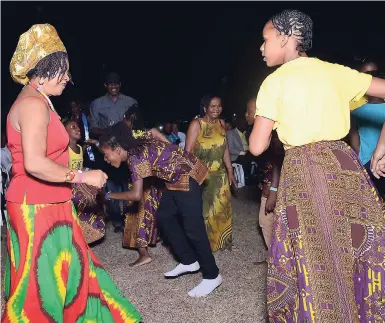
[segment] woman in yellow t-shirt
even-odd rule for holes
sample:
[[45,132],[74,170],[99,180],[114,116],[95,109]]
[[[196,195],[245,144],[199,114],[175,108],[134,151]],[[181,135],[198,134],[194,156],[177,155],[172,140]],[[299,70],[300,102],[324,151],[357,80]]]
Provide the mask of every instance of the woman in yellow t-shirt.
[[263,59],[269,67],[283,65],[265,79],[258,93],[256,104],[257,108],[253,131],[250,137],[250,151],[258,156],[268,148],[272,130],[276,129],[286,151],[280,179],[272,238],[268,263],[268,306],[270,322],[379,322],[385,320],[385,224],[382,205],[377,192],[354,151],[341,140],[348,134],[350,126],[349,101],[356,101],[366,94],[385,98],[385,81],[342,66],[307,57],[306,52],[311,48],[313,23],[310,17],[296,10],[285,10],[272,18],[265,26],[263,32],[264,43],[261,47]]
[[[72,184],[72,193],[73,195],[72,200],[77,211],[77,213],[85,241],[90,244],[99,240],[105,236],[105,225],[103,208],[101,202],[102,199],[97,197],[100,195],[100,191],[95,187],[84,184]],[[81,131],[76,120],[67,120],[63,122],[70,138],[69,149],[69,164],[72,169],[87,171],[88,170],[83,168],[83,149],[78,143],[81,137]]]

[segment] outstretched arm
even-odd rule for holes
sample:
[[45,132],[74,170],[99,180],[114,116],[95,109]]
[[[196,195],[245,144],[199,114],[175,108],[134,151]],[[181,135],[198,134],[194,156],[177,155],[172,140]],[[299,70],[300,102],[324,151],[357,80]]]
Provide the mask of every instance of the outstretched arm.
[[153,137],[161,141],[169,143],[171,142],[160,132],[155,128],[153,128],[150,130]]
[[133,183],[132,186],[131,190],[124,192],[114,192],[108,193],[108,199],[115,200],[137,201],[140,201],[142,197],[143,193],[143,179],[139,179]]

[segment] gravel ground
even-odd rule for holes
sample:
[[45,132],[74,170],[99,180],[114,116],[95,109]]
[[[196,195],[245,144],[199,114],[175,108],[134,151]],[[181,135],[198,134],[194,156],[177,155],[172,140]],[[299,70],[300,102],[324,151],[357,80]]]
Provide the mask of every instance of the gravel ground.
[[219,251],[214,254],[224,280],[223,284],[209,297],[202,299],[192,299],[186,293],[201,281],[201,274],[184,276],[176,280],[164,280],[163,274],[174,267],[176,263],[166,249],[161,244],[150,250],[155,260],[148,265],[136,268],[131,268],[127,265],[136,259],[137,252],[121,248],[121,234],[114,233],[108,225],[106,239],[100,244],[92,248],[118,286],[142,315],[144,323],[255,323],[264,322],[266,291],[266,263],[255,264],[265,259],[266,251],[261,234],[257,226],[258,202],[257,192],[252,188],[242,188],[238,199],[233,199],[233,227],[234,247],[232,251]]

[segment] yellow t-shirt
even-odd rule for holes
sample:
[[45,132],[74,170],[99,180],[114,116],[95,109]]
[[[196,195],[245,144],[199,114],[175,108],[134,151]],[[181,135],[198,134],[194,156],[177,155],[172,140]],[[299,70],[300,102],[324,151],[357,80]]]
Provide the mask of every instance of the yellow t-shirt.
[[274,127],[277,131],[279,138],[286,149],[293,147],[321,141],[340,140],[348,134],[350,127],[350,102],[360,100],[369,88],[372,76],[357,71],[341,65],[329,63],[315,58],[302,57],[284,64],[274,72],[267,77],[261,86],[256,101],[256,115],[264,117],[275,121]]
[[83,153],[82,148],[80,145],[76,145],[80,148],[80,152],[79,154],[75,153],[69,146],[69,167],[72,169],[81,170],[83,167]]

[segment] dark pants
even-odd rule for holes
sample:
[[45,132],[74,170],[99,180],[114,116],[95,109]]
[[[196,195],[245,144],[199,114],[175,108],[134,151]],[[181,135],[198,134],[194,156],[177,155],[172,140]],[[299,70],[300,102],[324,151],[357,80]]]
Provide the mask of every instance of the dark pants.
[[236,160],[231,163],[236,163],[242,165],[242,167],[244,172],[244,176],[248,178],[249,176],[250,178],[251,174],[252,162],[255,161],[255,156],[253,156],[249,151],[244,155],[239,155]]
[[163,193],[159,208],[156,215],[158,224],[170,245],[175,255],[182,264],[189,265],[197,261],[199,262],[204,279],[214,279],[218,276],[219,271],[212,253],[205,226],[203,215],[203,205],[200,185],[194,180],[190,178],[190,189],[188,192],[182,191],[174,191],[166,189]]
[[[122,212],[120,208],[120,201],[118,200],[109,200],[107,204],[107,211],[111,220],[113,226],[115,227],[119,226],[123,226],[124,222],[124,218],[122,214]],[[128,183],[125,186],[123,182],[117,182],[116,180],[112,180],[108,179],[107,181],[107,185],[106,186],[108,191],[113,192],[122,192],[127,191]]]
[[385,179],[384,177],[380,177],[380,179],[375,178],[373,174],[372,173],[370,166],[371,162],[369,160],[369,162],[364,165],[364,166],[372,180],[375,186],[379,192],[380,195],[383,199],[385,196]]
[[[122,165],[120,168],[115,168],[110,166],[105,169],[108,176],[107,185],[106,184],[107,191],[116,192],[123,192],[128,190],[128,180],[129,176],[128,170],[126,165]],[[109,200],[107,206],[107,211],[110,217],[113,226],[115,227],[124,225],[124,217],[120,208],[120,200]]]

